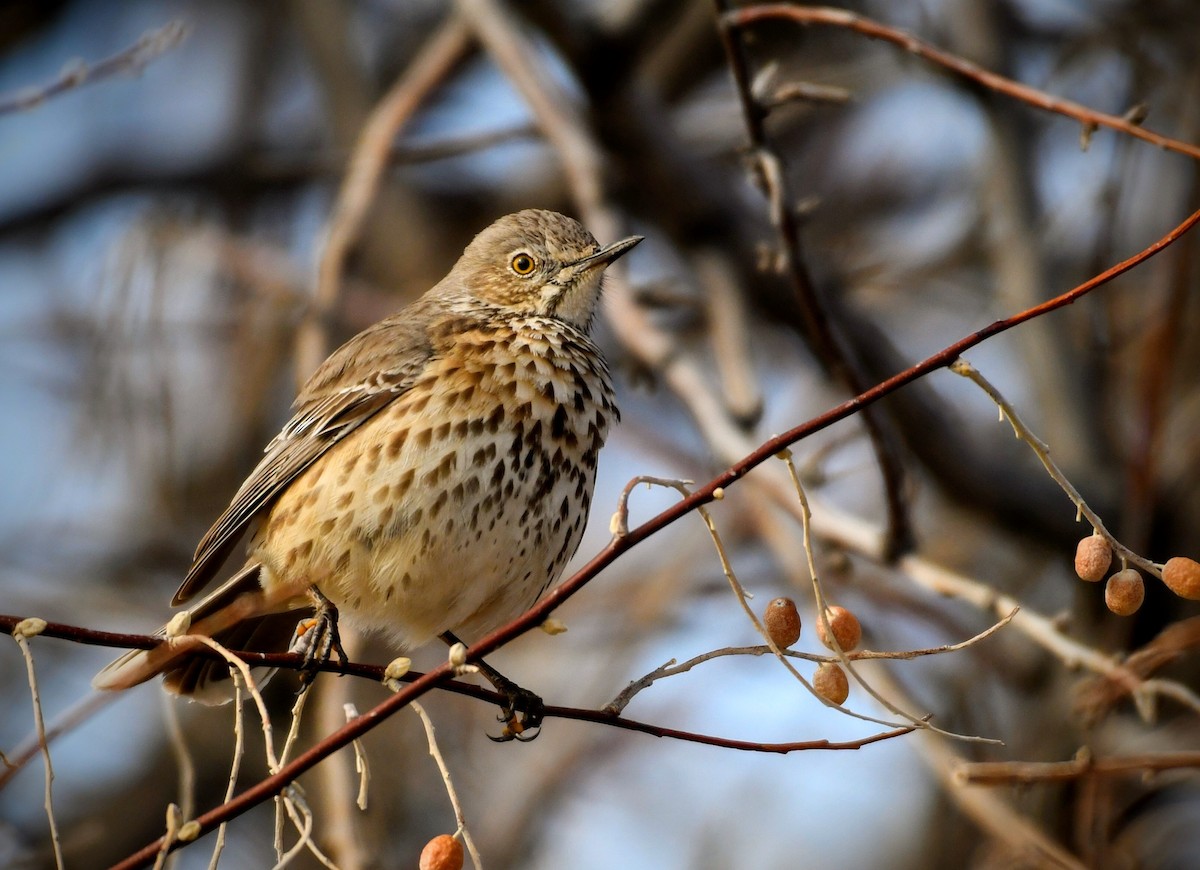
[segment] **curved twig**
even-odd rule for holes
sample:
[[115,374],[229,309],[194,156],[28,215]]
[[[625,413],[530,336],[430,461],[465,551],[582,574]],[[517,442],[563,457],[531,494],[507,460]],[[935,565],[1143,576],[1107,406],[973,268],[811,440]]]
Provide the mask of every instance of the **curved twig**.
[[725,13],[721,19],[726,28],[741,28],[756,22],[786,19],[801,25],[824,25],[848,29],[871,38],[889,42],[923,59],[936,64],[989,89],[1039,108],[1071,118],[1082,123],[1085,134],[1098,127],[1105,127],[1148,142],[1164,149],[1200,160],[1200,147],[1149,130],[1127,117],[1116,116],[1091,109],[1078,103],[1049,95],[1039,90],[987,70],[961,57],[941,50],[904,31],[842,9],[797,6],[785,4],[769,4],[744,7]]

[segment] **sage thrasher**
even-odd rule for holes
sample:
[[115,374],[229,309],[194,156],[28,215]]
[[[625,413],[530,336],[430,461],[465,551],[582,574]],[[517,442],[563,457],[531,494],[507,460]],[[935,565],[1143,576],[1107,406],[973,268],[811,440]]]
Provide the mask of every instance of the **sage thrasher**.
[[[608,369],[590,335],[604,269],[642,240],[636,235],[603,248],[577,221],[551,211],[527,210],[501,218],[476,236],[446,277],[418,300],[349,340],[323,363],[294,400],[294,414],[202,541],[172,604],[188,603],[212,581],[244,535],[249,534],[245,567],[189,610],[188,634],[210,636],[231,649],[284,648],[296,628],[297,610],[329,603],[354,626],[386,632],[401,648],[419,645],[438,635],[477,638],[524,611],[557,579],[580,542],[592,494],[599,450],[618,415]],[[96,687],[122,689],[163,674],[169,691],[202,697],[208,684],[229,674],[224,662],[185,654],[196,645],[183,642],[127,654],[96,676]]]

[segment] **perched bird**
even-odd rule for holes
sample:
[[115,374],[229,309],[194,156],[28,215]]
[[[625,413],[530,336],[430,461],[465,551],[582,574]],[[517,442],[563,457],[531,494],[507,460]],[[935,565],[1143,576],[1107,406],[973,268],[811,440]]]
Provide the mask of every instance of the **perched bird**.
[[[330,602],[353,626],[385,632],[400,648],[414,647],[446,632],[475,639],[524,611],[557,579],[580,542],[592,494],[599,450],[618,415],[607,365],[589,335],[606,267],[641,241],[636,235],[603,248],[577,221],[552,211],[526,210],[499,219],[475,237],[446,277],[418,300],[349,340],[322,364],[295,399],[293,416],[266,449],[264,457],[199,544],[190,569],[171,603],[186,604],[209,584],[248,533],[245,567],[191,609],[188,634],[206,635],[233,649],[284,649],[296,629],[297,611]],[[202,696],[214,680],[229,678],[222,661],[187,655],[187,643],[128,653],[93,680],[100,689],[124,689],[163,673],[169,691]]]

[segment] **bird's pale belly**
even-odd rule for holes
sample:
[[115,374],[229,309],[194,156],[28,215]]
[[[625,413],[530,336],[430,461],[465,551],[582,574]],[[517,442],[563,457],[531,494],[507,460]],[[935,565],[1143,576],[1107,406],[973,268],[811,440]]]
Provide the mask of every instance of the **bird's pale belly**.
[[264,562],[264,584],[295,588],[298,595],[314,583],[353,624],[386,632],[402,645],[416,646],[446,630],[474,640],[523,611],[556,579],[580,542],[590,504],[598,452],[615,411],[610,393],[578,395],[574,370],[540,356],[520,372],[486,365],[473,372],[444,365],[429,375],[441,379],[437,391],[411,390],[332,450],[327,461],[308,470],[277,503],[252,546],[252,557]]

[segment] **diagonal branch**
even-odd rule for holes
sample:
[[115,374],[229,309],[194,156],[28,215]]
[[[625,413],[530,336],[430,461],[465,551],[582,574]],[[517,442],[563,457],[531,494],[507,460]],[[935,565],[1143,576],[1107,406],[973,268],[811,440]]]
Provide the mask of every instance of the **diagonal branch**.
[[1111,129],[1148,142],[1164,149],[1200,160],[1200,147],[1147,130],[1134,120],[1097,111],[1075,102],[1057,97],[987,70],[961,57],[939,49],[904,31],[842,9],[798,6],[783,4],[766,4],[746,7],[727,12],[722,19],[726,27],[741,28],[757,22],[785,19],[801,25],[824,25],[848,29],[871,38],[889,42],[925,60],[938,65],[994,91],[1045,110],[1066,116],[1083,123],[1085,144],[1089,132],[1099,127]]
[[[852,415],[903,386],[953,363],[961,353],[996,335],[1028,321],[1071,304],[1166,249],[1200,221],[1198,210],[1161,238],[1143,250],[1063,294],[980,329],[857,396],[770,440],[686,497],[634,529],[614,539],[577,572],[518,618],[488,635],[466,651],[466,660],[472,663],[543,623],[549,615],[625,552],[702,505],[715,501],[714,491],[732,485],[757,466],[775,457],[780,451],[806,437]],[[306,771],[421,696],[451,680],[457,668],[447,661],[330,735],[272,775],[254,785],[229,802],[207,812],[195,820],[204,832],[274,796]],[[154,856],[160,844],[157,840],[115,866],[121,868],[137,867]]]
[[70,62],[55,80],[41,87],[25,89],[8,95],[0,96],[0,115],[34,109],[48,100],[65,92],[121,74],[138,75],[148,64],[176,46],[188,35],[189,28],[184,22],[176,20],[144,34],[131,46],[116,54],[90,65],[80,61]]

